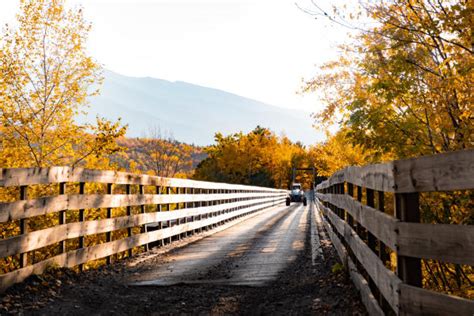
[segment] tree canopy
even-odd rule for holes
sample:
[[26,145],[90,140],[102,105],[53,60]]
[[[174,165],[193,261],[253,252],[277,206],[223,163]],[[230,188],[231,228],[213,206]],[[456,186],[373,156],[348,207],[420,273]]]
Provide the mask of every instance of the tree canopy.
[[21,0],[19,12],[17,16],[18,26],[14,28],[7,27],[0,38],[0,103],[1,119],[0,132],[2,141],[0,160],[2,167],[18,167],[62,165],[94,164],[93,160],[120,150],[115,141],[117,137],[124,135],[126,128],[120,126],[120,122],[112,122],[98,118],[96,125],[79,125],[74,118],[84,111],[87,104],[87,98],[99,92],[93,88],[101,82],[101,66],[88,55],[85,45],[91,25],[84,20],[82,10],[65,9],[64,0]]
[[[392,0],[362,4],[360,9],[364,16],[373,21],[373,27],[361,30],[350,44],[342,46],[344,53],[339,59],[325,64],[313,79],[306,81],[304,91],[315,91],[320,94],[326,107],[315,117],[327,126],[342,117],[341,126],[347,129],[346,137],[348,141],[374,151],[381,158],[385,153],[398,158],[409,157],[473,147],[474,143],[473,111],[474,97],[474,39],[473,6],[466,1]],[[336,21],[331,15],[326,14],[331,20]],[[340,12],[343,8],[336,8],[335,12]]]

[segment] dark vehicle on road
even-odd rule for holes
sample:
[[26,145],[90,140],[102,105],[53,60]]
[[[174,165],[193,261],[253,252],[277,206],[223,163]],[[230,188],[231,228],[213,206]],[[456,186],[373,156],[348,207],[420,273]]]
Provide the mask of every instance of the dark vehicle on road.
[[293,202],[297,202],[301,203],[302,202],[306,207],[307,203],[307,199],[305,194],[300,183],[293,183],[289,195],[286,199],[286,205],[288,206]]

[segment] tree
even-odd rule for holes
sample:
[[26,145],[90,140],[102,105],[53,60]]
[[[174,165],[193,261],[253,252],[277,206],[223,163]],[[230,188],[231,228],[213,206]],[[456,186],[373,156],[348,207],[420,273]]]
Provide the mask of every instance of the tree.
[[[408,157],[467,148],[474,145],[473,111],[474,97],[474,71],[473,8],[469,1],[461,2],[422,0],[393,0],[385,2],[370,2],[360,6],[365,15],[376,22],[374,27],[366,29],[355,27],[361,31],[351,45],[343,46],[345,54],[339,60],[325,64],[318,75],[306,83],[305,91],[320,91],[327,106],[317,117],[322,121],[330,124],[341,112],[342,124],[350,130],[347,135],[351,142],[376,150],[377,154],[392,153],[397,157]],[[332,20],[345,25],[349,24],[328,13],[323,13]]]
[[171,134],[162,134],[161,130],[157,127],[151,127],[144,137],[138,138],[127,138],[123,137],[117,140],[117,143],[124,148],[124,151],[116,155],[111,156],[111,160],[120,168],[133,172],[142,173],[164,177],[171,177],[186,178],[191,177],[195,167],[201,160],[205,158],[201,147],[187,144],[175,140]]
[[[290,184],[293,166],[308,167],[309,163],[307,152],[303,146],[291,142],[288,138],[276,136],[271,130],[258,126],[248,134],[239,133],[223,136],[220,132],[215,135],[216,144],[207,148],[208,157],[199,164],[195,172],[194,179],[213,181],[283,188],[288,188]],[[303,175],[299,175],[297,180],[303,182],[305,187],[309,189],[311,180]]]
[[193,147],[186,144],[180,143],[174,139],[171,135],[167,136],[163,136],[160,129],[156,127],[150,128],[148,135],[145,138],[141,139],[142,143],[141,150],[144,156],[142,162],[142,166],[148,170],[152,170],[155,175],[166,177],[173,177],[180,172],[184,172],[192,167],[192,161],[191,156]]
[[92,90],[101,82],[101,67],[86,52],[85,44],[91,25],[84,21],[82,10],[69,10],[65,8],[64,0],[21,0],[17,29],[12,29],[7,26],[0,43],[0,101],[1,121],[0,132],[2,136],[1,163],[3,167],[49,166],[56,165],[86,163],[93,157],[100,157],[120,150],[114,139],[125,134],[126,128],[98,117],[96,126],[88,125],[78,125],[74,120],[75,116],[84,110],[88,97],[97,94],[98,90]]
[[[374,157],[372,151],[359,145],[351,145],[347,138],[347,129],[342,129],[333,135],[327,133],[327,140],[323,143],[317,144],[311,147],[308,152],[309,159],[312,165],[317,166],[317,171],[319,176],[329,177],[337,171],[349,166],[365,165],[373,162]],[[385,159],[389,159],[391,157],[384,157]]]

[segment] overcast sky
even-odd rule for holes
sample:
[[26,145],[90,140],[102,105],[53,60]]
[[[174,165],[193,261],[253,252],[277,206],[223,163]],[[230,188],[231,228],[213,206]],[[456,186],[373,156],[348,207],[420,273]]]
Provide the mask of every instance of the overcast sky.
[[[93,22],[93,29],[90,35],[89,44],[91,54],[107,68],[122,74],[132,76],[149,76],[173,81],[178,80],[220,89],[278,106],[300,108],[313,112],[320,108],[314,96],[296,96],[303,77],[308,78],[316,71],[316,66],[337,56],[337,45],[345,39],[345,30],[330,24],[323,19],[314,19],[297,8],[294,0],[68,0],[69,5],[83,5],[87,20]],[[0,0],[0,23],[13,22],[18,6],[18,0]],[[296,0],[301,7],[311,7],[311,0]]]

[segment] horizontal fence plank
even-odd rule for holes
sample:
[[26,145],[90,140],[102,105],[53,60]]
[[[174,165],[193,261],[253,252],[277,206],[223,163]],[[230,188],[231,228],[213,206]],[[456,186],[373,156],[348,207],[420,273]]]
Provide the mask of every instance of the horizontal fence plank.
[[331,223],[338,231],[342,235],[354,254],[375,283],[385,298],[396,312],[398,309],[398,290],[401,280],[391,271],[387,269],[377,256],[360,238],[352,229],[352,228],[328,208],[324,206],[318,201],[320,208],[329,219]]
[[11,285],[21,282],[32,274],[42,274],[49,266],[72,267],[94,260],[102,258],[159,240],[167,238],[189,231],[221,222],[225,220],[229,219],[259,210],[271,207],[274,205],[273,201],[268,203],[262,204],[212,217],[203,220],[166,228],[136,235],[126,238],[71,251],[23,268],[1,275],[0,276],[0,292],[2,292]]
[[72,167],[52,167],[50,168],[0,168],[0,186],[7,187],[12,186],[16,186],[38,184],[49,184],[55,183],[68,182]]
[[330,178],[317,186],[318,191],[332,186],[336,184],[347,182],[360,186],[379,191],[399,193],[445,191],[463,190],[474,189],[474,149],[465,150],[446,153],[403,160],[399,160],[387,163],[369,165],[361,167],[351,166],[334,173]]
[[323,224],[326,230],[327,231],[332,243],[338,254],[340,258],[342,263],[347,266],[347,260],[348,256],[347,251],[333,230],[329,223],[325,220],[323,220]]
[[155,186],[185,188],[206,189],[233,190],[268,192],[273,192],[277,191],[286,192],[286,190],[279,190],[262,187],[239,185],[201,181],[173,178],[167,178],[123,172],[104,170],[97,170],[67,167],[52,167],[48,168],[18,168],[0,169],[0,186],[6,187],[39,184],[51,184],[65,182],[85,182],[102,183],[125,184]]
[[68,256],[70,256],[73,251],[61,254],[34,264],[22,268],[5,274],[0,275],[0,293],[4,292],[7,289],[14,284],[19,283],[23,281],[30,276],[34,274],[37,275],[44,273],[49,267],[67,267],[67,262]]
[[343,209],[353,216],[355,220],[367,229],[385,244],[400,255],[425,259],[434,259],[449,263],[474,265],[474,225],[437,224],[415,223],[402,222],[373,208],[362,204],[349,196],[341,194],[326,194],[316,193],[317,198]]
[[364,205],[350,196],[341,194],[325,194],[317,193],[316,195],[318,199],[329,203],[345,210],[359,223],[371,232],[375,236],[379,239],[382,240],[385,245],[389,246],[392,250],[396,250],[396,240],[397,236],[396,232],[398,220],[389,215],[382,212],[374,208]]
[[[368,283],[357,270],[356,266],[347,254],[347,251],[337,236],[333,231],[329,223],[323,218],[323,224],[330,237],[331,241],[339,256],[341,260],[347,268],[349,272],[350,276],[359,292],[360,292],[361,298],[366,308],[369,315],[375,315],[380,316],[384,315],[384,314],[377,302],[370,289]],[[319,205],[317,205],[319,212]]]
[[1,240],[0,241],[0,258],[1,258],[38,249],[69,239],[109,232],[121,229],[139,226],[162,221],[174,220],[185,217],[201,215],[227,210],[232,208],[249,206],[259,203],[265,203],[270,202],[281,203],[284,199],[276,200],[273,198],[267,198],[263,199],[253,200],[211,206],[162,212],[144,213],[132,215],[92,221],[76,222],[60,225]]
[[366,308],[369,315],[374,316],[381,316],[385,315],[371,291],[368,283],[358,271],[355,265],[352,260],[348,257],[348,268],[350,276],[354,284],[359,291],[361,296],[362,301]]
[[239,193],[217,194],[141,194],[115,194],[109,195],[105,194],[71,195],[63,195],[50,197],[46,197],[30,200],[10,202],[11,203],[0,203],[0,223],[8,221],[15,220],[57,212],[64,210],[71,210],[97,208],[113,208],[131,206],[162,204],[168,204],[188,202],[204,202],[245,198],[263,198],[272,196],[277,197],[286,196],[286,193],[274,192],[266,192],[264,193]]
[[397,225],[399,232],[397,238],[398,254],[401,255],[419,258],[434,259],[449,263],[465,264],[474,266],[474,225],[468,225],[432,224],[399,222]]
[[360,186],[375,190],[389,192],[394,192],[395,181],[393,173],[393,163],[386,163],[384,164],[375,164],[362,167],[352,166],[341,170],[335,173],[327,180],[318,185],[316,189],[319,190],[327,188],[336,184],[347,182]]
[[0,223],[33,217],[57,212],[68,209],[69,201],[69,195],[57,195],[59,196],[46,197],[29,200],[21,200],[13,202],[0,203]]
[[[384,314],[377,302],[370,289],[368,283],[357,270],[354,264],[347,254],[347,251],[337,236],[333,231],[329,223],[324,219],[323,224],[330,238],[332,243],[344,265],[346,266],[349,272],[350,276],[360,293],[362,301],[366,308],[369,315],[375,315],[380,316],[384,315]],[[317,206],[318,210],[319,212],[319,206]]]
[[449,315],[470,316],[474,315],[474,301],[458,297],[435,292],[401,283],[400,288],[401,293],[400,296],[400,315]]
[[474,150],[471,149],[428,156],[404,160],[399,160],[394,163],[395,167],[396,193],[422,192],[435,191],[449,191],[469,189],[474,189]]

